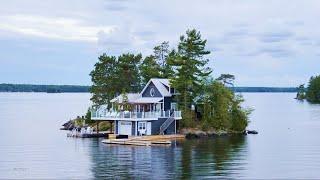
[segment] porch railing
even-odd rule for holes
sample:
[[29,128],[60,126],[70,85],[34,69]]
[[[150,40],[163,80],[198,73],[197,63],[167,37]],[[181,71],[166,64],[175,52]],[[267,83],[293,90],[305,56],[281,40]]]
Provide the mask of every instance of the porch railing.
[[93,119],[96,118],[116,118],[127,119],[125,118],[131,119],[135,119],[154,118],[168,118],[170,117],[170,113],[172,113],[172,117],[179,118],[181,118],[181,111],[157,111],[142,112],[130,111],[110,111],[102,109],[97,109],[99,110],[92,110],[91,112],[91,116]]

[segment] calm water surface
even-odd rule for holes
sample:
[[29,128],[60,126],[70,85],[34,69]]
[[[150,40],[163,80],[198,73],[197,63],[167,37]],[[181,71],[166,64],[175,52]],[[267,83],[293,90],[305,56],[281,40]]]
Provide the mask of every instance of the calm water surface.
[[91,179],[104,177],[123,178],[152,178],[156,179],[179,178],[193,178],[197,179],[217,177],[238,178],[320,178],[320,106],[299,102],[293,99],[295,94],[285,93],[281,94],[263,93],[252,93],[244,94],[246,101],[245,106],[249,106],[254,108],[249,129],[259,130],[259,135],[250,135],[243,137],[226,137],[207,140],[189,140],[174,143],[171,147],[137,147],[104,145],[97,139],[78,139],[66,137],[66,132],[58,130],[65,121],[75,116],[83,113],[90,104],[89,100],[90,94],[57,94],[35,93],[0,93],[0,178],[87,178]]

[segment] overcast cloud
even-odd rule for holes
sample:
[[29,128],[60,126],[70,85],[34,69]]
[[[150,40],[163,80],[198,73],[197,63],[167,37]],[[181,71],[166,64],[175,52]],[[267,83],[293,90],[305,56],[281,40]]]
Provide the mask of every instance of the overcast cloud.
[[210,65],[214,71],[214,76],[224,73],[230,73],[236,75],[236,85],[243,86],[296,86],[307,81],[310,76],[318,74],[320,70],[320,34],[319,23],[320,13],[319,9],[320,4],[319,0],[308,0],[304,1],[292,0],[201,0],[197,1],[185,0],[174,1],[126,0],[91,1],[83,0],[33,0],[25,1],[11,0],[0,2],[0,61],[1,65],[0,78],[0,83],[70,84],[90,84],[90,79],[88,75],[97,59],[98,55],[104,52],[113,55],[129,52],[142,52],[144,56],[149,54],[154,46],[163,41],[169,41],[172,47],[176,45],[180,36],[189,28],[195,28],[201,31],[203,38],[208,39],[208,49],[212,51]]

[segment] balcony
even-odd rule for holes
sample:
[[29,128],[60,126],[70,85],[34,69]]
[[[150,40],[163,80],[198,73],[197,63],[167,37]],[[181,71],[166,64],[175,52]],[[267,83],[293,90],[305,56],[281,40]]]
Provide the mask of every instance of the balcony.
[[97,110],[92,110],[91,113],[91,119],[96,120],[129,120],[133,121],[138,120],[156,120],[159,118],[167,118],[172,117],[178,120],[182,118],[181,115],[181,111],[153,111],[145,112],[125,111],[110,111],[103,109],[99,109]]

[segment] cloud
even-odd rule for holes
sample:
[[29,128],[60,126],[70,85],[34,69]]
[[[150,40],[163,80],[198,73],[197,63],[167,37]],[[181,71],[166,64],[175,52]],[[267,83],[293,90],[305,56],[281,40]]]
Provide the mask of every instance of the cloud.
[[32,36],[44,38],[60,40],[78,41],[97,42],[97,32],[102,31],[106,33],[110,33],[116,27],[111,25],[109,26],[91,26],[83,24],[81,20],[68,18],[52,18],[40,16],[28,15],[16,14],[18,15],[4,16],[0,16],[0,20],[1,22],[0,26],[0,30],[3,31],[11,32],[27,36]]
[[[216,71],[235,72],[240,77],[244,77],[249,74],[255,77],[247,80],[236,79],[243,85],[248,85],[258,83],[259,76],[266,83],[270,83],[270,79],[264,78],[257,72],[265,72],[279,76],[283,73],[292,74],[292,78],[296,79],[296,73],[310,74],[316,72],[309,63],[319,58],[320,32],[316,30],[320,13],[318,9],[320,4],[318,0],[300,1],[285,0],[281,1],[274,0],[266,1],[202,0],[198,1],[186,0],[179,0],[173,1],[169,0],[155,1],[141,0],[137,1],[127,0],[97,0],[93,1],[81,0],[33,0],[27,1],[12,0],[1,2],[0,11],[0,40],[6,39],[10,43],[14,39],[24,39],[11,46],[3,56],[10,60],[10,52],[14,52],[23,44],[28,44],[30,40],[35,41],[41,41],[46,43],[35,43],[32,47],[26,46],[25,51],[35,52],[60,53],[65,56],[60,59],[68,59],[74,56],[77,51],[92,53],[87,57],[96,57],[103,52],[111,54],[117,54],[129,52],[142,52],[144,56],[150,54],[154,46],[163,41],[169,41],[172,48],[179,42],[179,36],[189,28],[195,28],[201,31],[202,37],[208,40],[208,49],[212,51],[210,58],[215,60],[209,63]],[[299,61],[304,61],[296,71],[290,72]],[[56,67],[66,65],[57,60]],[[88,72],[84,76],[89,83]],[[2,76],[14,76],[14,74],[2,74]],[[33,62],[31,54],[27,61]],[[47,59],[44,54],[38,59]],[[254,68],[257,73],[248,72]],[[67,41],[68,45],[62,45]],[[49,45],[51,48],[43,48]]]
[[260,40],[263,42],[271,43],[283,41],[287,40],[293,37],[294,35],[294,33],[288,31],[284,32],[278,32],[280,31],[276,32],[278,31],[274,32],[267,32],[263,34],[260,36]]
[[288,57],[293,55],[294,53],[295,52],[291,51],[288,49],[281,47],[264,47],[266,48],[261,48],[258,53],[258,54],[262,55],[260,54],[266,54],[276,58],[279,57]]

